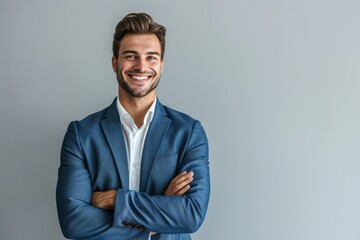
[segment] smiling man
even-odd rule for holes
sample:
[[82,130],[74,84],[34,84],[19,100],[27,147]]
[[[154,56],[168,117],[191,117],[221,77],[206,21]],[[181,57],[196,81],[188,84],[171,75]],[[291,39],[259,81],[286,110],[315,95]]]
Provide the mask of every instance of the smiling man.
[[62,147],[56,196],[60,225],[65,237],[73,239],[129,240],[140,239],[157,239],[161,240],[190,239],[190,233],[197,231],[205,218],[210,192],[210,183],[207,139],[200,122],[184,114],[162,105],[156,96],[156,88],[159,83],[164,64],[165,38],[165,27],[155,23],[149,15],[142,13],[138,14],[132,13],[120,21],[116,27],[113,42],[113,51],[112,66],[118,80],[118,95],[110,106],[79,121],[71,122],[65,135]]

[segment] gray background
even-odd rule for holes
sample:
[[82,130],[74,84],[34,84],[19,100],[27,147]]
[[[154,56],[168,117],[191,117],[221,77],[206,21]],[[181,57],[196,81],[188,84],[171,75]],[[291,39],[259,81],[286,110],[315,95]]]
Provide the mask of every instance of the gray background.
[[63,239],[58,224],[55,205],[55,189],[61,142],[69,122],[106,107],[116,95],[116,80],[111,68],[111,45],[113,30],[117,22],[128,12],[148,12],[168,29],[165,68],[158,94],[162,102],[201,120],[207,132],[211,148],[212,195],[207,217],[200,231],[193,236],[197,240],[233,239],[258,240],[360,239],[360,193],[359,189],[360,121],[359,98],[360,56],[360,5],[358,0],[316,0],[158,1],[105,1],[1,0],[0,5],[0,195],[0,240],[32,239],[36,240]]

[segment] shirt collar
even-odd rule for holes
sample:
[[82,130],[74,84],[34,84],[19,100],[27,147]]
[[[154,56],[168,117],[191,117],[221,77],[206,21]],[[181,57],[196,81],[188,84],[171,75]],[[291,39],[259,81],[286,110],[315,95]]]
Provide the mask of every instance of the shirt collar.
[[[120,120],[120,121],[123,125],[124,118],[127,117],[131,119],[133,123],[133,120],[130,115],[124,108],[121,104],[118,96],[117,98],[116,105]],[[157,99],[156,97],[154,101],[152,104],[146,114],[144,120],[144,125],[151,122],[153,118],[155,112],[156,102],[157,104]]]

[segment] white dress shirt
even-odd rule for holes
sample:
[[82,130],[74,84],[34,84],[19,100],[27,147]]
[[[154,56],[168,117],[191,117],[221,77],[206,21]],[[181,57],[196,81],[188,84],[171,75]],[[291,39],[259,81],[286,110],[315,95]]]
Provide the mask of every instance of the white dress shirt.
[[140,183],[141,166],[142,154],[145,140],[148,129],[151,122],[153,118],[156,104],[157,100],[155,99],[153,103],[147,112],[144,119],[143,125],[139,129],[136,125],[132,118],[129,114],[122,106],[118,98],[116,103],[122,127],[125,140],[128,159],[129,181],[129,189],[132,190],[139,191]]

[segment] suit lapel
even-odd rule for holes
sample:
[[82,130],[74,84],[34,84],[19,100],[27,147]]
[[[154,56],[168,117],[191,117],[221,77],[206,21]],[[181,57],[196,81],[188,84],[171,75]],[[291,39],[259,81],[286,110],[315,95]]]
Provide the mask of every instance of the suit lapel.
[[129,182],[128,163],[125,142],[119,117],[116,106],[116,98],[109,107],[104,119],[100,122],[111,150],[116,163],[117,169],[119,173],[123,189],[129,189]]
[[157,155],[165,135],[166,135],[167,130],[171,123],[171,119],[168,118],[163,105],[158,101],[156,107],[155,114],[151,123],[148,130],[145,141],[143,150],[141,166],[140,188],[140,192],[146,192],[148,185],[154,162],[157,157]]

